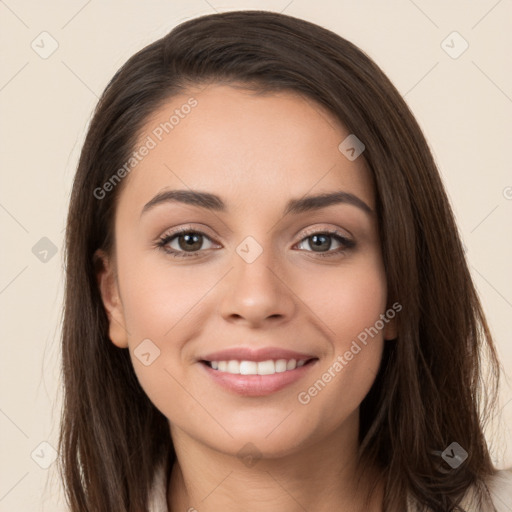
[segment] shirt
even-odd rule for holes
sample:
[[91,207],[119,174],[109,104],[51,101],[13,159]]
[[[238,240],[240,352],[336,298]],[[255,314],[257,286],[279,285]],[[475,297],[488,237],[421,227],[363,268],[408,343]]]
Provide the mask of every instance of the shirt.
[[[500,470],[485,482],[490,492],[496,512],[512,512],[512,468],[505,470]],[[167,491],[168,479],[163,466],[157,470],[155,480],[150,495],[149,512],[169,512],[167,505]],[[494,510],[487,508],[483,510],[471,504],[475,495],[472,488],[468,490],[460,504],[466,512],[495,512]],[[417,509],[412,499],[409,497],[407,512],[415,512]],[[194,507],[191,507],[192,512]]]

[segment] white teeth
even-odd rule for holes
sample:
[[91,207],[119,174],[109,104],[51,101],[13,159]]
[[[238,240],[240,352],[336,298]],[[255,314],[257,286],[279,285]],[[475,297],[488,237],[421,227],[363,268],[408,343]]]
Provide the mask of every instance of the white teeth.
[[293,370],[298,367],[302,367],[306,362],[306,360],[301,360],[291,359],[289,360],[283,359],[277,360],[270,360],[258,362],[245,360],[241,361],[236,360],[222,361],[212,361],[210,362],[212,369],[233,374],[248,375],[270,375],[287,371]]
[[258,363],[253,361],[241,361],[239,367],[240,365],[240,374],[245,375],[253,375],[257,374],[258,368]]
[[[275,369],[276,373],[280,373],[286,371],[287,369],[287,361],[283,359],[279,359],[281,360],[277,360],[275,364]],[[296,367],[296,365],[293,366]]]
[[266,361],[258,362],[257,365],[258,365],[258,369],[257,374],[260,375],[270,375],[275,373],[275,364],[273,360],[268,360]]
[[229,373],[236,374],[240,374],[240,364],[238,361],[234,360],[231,360],[227,362],[227,367],[226,371]]

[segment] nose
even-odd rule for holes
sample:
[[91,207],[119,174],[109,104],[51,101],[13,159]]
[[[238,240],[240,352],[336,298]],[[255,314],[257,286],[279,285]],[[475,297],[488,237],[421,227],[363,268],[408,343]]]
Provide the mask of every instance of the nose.
[[265,249],[253,262],[249,262],[235,253],[233,257],[233,267],[223,281],[222,297],[220,301],[220,311],[223,318],[229,322],[236,322],[252,327],[261,327],[266,323],[271,322],[275,325],[288,321],[293,316],[296,305],[293,292],[289,284],[285,282],[285,274],[282,268],[278,268],[277,261],[271,250]]

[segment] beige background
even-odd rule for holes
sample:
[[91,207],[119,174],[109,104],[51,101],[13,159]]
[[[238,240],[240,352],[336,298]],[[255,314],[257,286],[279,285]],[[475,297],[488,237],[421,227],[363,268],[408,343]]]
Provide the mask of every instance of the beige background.
[[[56,447],[59,413],[59,327],[63,285],[62,258],[63,231],[70,187],[85,130],[98,97],[117,68],[137,50],[160,37],[183,20],[216,11],[256,8],[281,12],[316,22],[351,40],[375,59],[399,89],[416,115],[435,154],[456,213],[474,278],[488,315],[505,371],[501,397],[502,423],[487,433],[493,444],[493,456],[498,467],[512,467],[512,348],[509,323],[512,316],[512,243],[511,239],[512,179],[509,154],[512,129],[512,75],[510,66],[512,5],[510,1],[360,1],[202,1],[52,1],[46,2],[7,0],[0,3],[3,54],[0,81],[0,100],[2,109],[0,218],[3,246],[0,275],[1,338],[0,379],[0,432],[1,436],[0,511],[62,511],[64,507],[53,463],[46,469],[39,466],[52,463],[52,445]],[[56,246],[57,254],[48,253],[44,263],[31,250],[45,236]],[[447,41],[451,57],[440,44],[455,30],[470,44],[459,58],[451,58],[464,42],[451,35]],[[59,47],[46,59],[31,48],[32,41],[40,53],[51,49],[52,37]]]

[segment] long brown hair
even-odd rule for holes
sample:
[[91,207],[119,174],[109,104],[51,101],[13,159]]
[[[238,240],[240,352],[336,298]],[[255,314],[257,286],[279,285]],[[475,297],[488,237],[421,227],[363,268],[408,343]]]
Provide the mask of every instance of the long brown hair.
[[[180,24],[165,36],[132,56],[112,78],[98,103],[84,143],[72,191],[66,234],[66,280],[63,328],[63,376],[65,391],[60,442],[61,468],[71,512],[140,512],[146,510],[149,490],[158,463],[173,464],[175,457],[167,419],[155,408],[138,383],[127,351],[116,348],[108,339],[108,319],[97,287],[94,253],[99,247],[110,253],[114,247],[113,227],[116,204],[123,182],[99,200],[97,190],[128,160],[146,119],[173,95],[186,92],[188,86],[214,83],[241,84],[248,89],[262,92],[295,91],[327,108],[365,144],[364,157],[375,181],[379,222],[390,303],[397,301],[404,306],[398,317],[398,339],[387,342],[377,380],[360,406],[360,460],[380,468],[386,477],[384,505],[386,511],[404,510],[406,495],[414,497],[419,504],[439,512],[452,510],[465,490],[495,472],[482,430],[492,411],[492,399],[497,394],[499,365],[488,327],[469,272],[450,205],[425,138],[403,99],[378,66],[356,46],[334,33],[312,23],[286,15],[262,11],[239,11],[203,16]],[[445,463],[440,453],[455,440],[469,455],[456,470]],[[482,362],[486,356],[491,371],[483,373]]]

